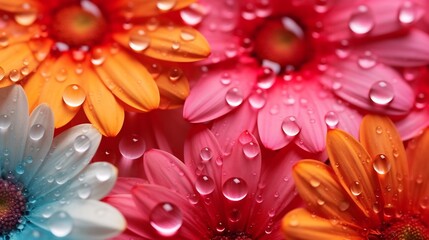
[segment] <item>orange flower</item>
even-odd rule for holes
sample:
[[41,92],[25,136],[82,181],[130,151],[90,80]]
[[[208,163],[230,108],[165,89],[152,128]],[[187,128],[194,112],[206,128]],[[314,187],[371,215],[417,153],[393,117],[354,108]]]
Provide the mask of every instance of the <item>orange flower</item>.
[[193,0],[60,0],[47,1],[26,0],[0,0],[0,87],[5,87],[21,80],[27,93],[31,112],[38,105],[44,102],[49,104],[54,113],[56,127],[61,127],[71,120],[82,105],[88,119],[104,135],[115,136],[121,128],[124,120],[124,108],[146,112],[157,107],[170,108],[181,104],[184,98],[188,95],[189,87],[187,80],[178,66],[167,62],[191,62],[205,58],[210,52],[208,44],[204,37],[192,28],[176,24],[170,11],[181,9],[191,4]]
[[327,146],[331,167],[315,160],[303,160],[295,165],[293,173],[297,188],[301,196],[308,204],[308,209],[299,208],[288,213],[283,219],[282,228],[287,239],[400,239],[429,239],[429,172],[426,165],[429,154],[429,129],[416,139],[410,142],[405,150],[398,133],[390,119],[386,117],[371,115],[364,117],[360,131],[360,143],[348,134],[340,130],[330,130],[327,139]]

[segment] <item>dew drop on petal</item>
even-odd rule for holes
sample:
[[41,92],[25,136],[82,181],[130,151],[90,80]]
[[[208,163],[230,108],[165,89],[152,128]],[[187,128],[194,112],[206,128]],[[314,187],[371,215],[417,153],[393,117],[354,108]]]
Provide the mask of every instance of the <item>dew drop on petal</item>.
[[252,141],[251,142],[244,144],[242,149],[243,153],[247,158],[252,159],[256,157],[259,153],[259,148],[258,144],[257,144]]
[[19,79],[20,81],[21,75],[20,71],[16,70],[18,69],[12,69],[9,74],[9,79],[13,82],[17,82]]
[[256,109],[260,109],[264,107],[266,103],[266,94],[261,89],[257,89],[255,92],[250,95],[248,100],[252,108]]
[[170,237],[174,235],[178,231],[182,225],[183,221],[183,215],[180,209],[175,205],[171,203],[165,202],[164,203],[160,203],[155,206],[151,211],[149,216],[150,224],[159,234],[166,237]]
[[179,68],[171,68],[169,71],[169,79],[173,82],[177,81],[178,80],[182,77],[183,73],[183,71]]
[[376,129],[376,133],[378,134],[382,134],[383,132],[383,128],[381,126],[377,126]]
[[263,67],[258,74],[257,79],[257,86],[262,89],[267,89],[271,88],[274,84],[276,79],[276,75],[272,69],[267,67]]
[[138,52],[146,50],[149,47],[150,43],[151,40],[149,36],[147,36],[144,30],[140,29],[141,30],[137,30],[132,33],[131,34],[129,40],[129,45],[131,49]]
[[373,16],[369,8],[365,5],[360,5],[352,14],[349,21],[349,27],[352,32],[358,35],[366,34],[371,31],[374,27],[375,24]]
[[119,143],[119,150],[122,155],[126,158],[131,159],[135,159],[139,158],[143,155],[146,150],[146,144],[142,137],[140,135],[136,134],[130,134],[122,137]]
[[103,64],[106,58],[106,54],[103,50],[102,48],[94,48],[91,55],[91,60],[90,60],[92,64],[98,66]]
[[377,60],[375,56],[370,51],[366,51],[363,55],[359,56],[358,61],[358,65],[363,69],[369,69],[373,67],[377,64]]
[[194,33],[192,29],[182,29],[181,32],[180,36],[182,40],[187,41],[193,41],[195,39],[196,35],[196,33]]
[[300,130],[301,130],[299,125],[297,124],[296,119],[294,116],[292,116],[285,118],[285,119],[282,123],[281,127],[283,131],[287,136],[292,137],[293,137],[299,134]]
[[341,201],[338,206],[339,210],[343,212],[347,210],[348,208],[349,210],[350,204],[350,203],[346,201]]
[[32,126],[29,131],[29,136],[32,140],[36,141],[41,139],[44,136],[45,130],[44,126],[40,124],[36,124]]
[[174,9],[172,8],[176,5],[176,1],[178,0],[157,0],[157,5],[156,3],[157,8],[161,11],[168,11],[172,9]]
[[240,105],[243,101],[243,97],[239,89],[235,87],[228,90],[225,96],[225,99],[228,105],[232,107],[236,107]]
[[379,155],[375,156],[373,163],[373,168],[378,174],[383,175],[389,172],[391,168],[391,164],[387,156],[383,154],[377,154]]
[[19,24],[23,26],[29,26],[33,24],[36,21],[37,17],[37,13],[34,11],[28,11],[30,12],[26,12],[16,13],[14,17],[15,21]]
[[355,196],[359,196],[362,192],[363,191],[362,187],[358,181],[353,182],[350,186],[350,189],[351,193]]
[[112,169],[109,164],[105,163],[100,163],[100,164],[97,169],[95,177],[101,182],[104,182],[108,180],[112,177]]
[[10,116],[6,114],[4,114],[0,116],[0,129],[5,130],[10,127],[10,126],[12,122]]
[[225,86],[230,84],[231,82],[231,77],[229,73],[223,73],[220,79],[221,84],[225,85]]
[[205,14],[205,10],[202,5],[201,5],[197,3],[193,3],[187,8],[183,9],[180,13],[180,15],[183,21],[189,25],[192,26],[194,26],[198,24],[202,21],[203,17]]
[[203,176],[198,177],[195,184],[196,190],[202,195],[206,195],[211,193],[214,191],[215,187],[214,181],[208,176],[203,175]]
[[200,150],[200,156],[202,160],[206,162],[212,159],[213,155],[212,151],[209,147],[205,147]]
[[222,191],[224,196],[228,199],[232,201],[239,201],[243,199],[247,196],[248,192],[248,188],[247,184],[243,179],[235,177],[231,178],[228,178],[223,185]]
[[428,101],[425,93],[421,92],[416,95],[415,104],[415,108],[420,110],[421,109],[425,108],[427,105],[427,101]]
[[319,187],[321,183],[318,179],[312,179],[309,181],[311,186],[315,188]]
[[77,85],[76,84],[72,84],[68,86],[67,86],[64,90],[62,98],[65,104],[66,103],[68,106],[73,107],[78,107],[82,105],[86,98],[86,95],[83,89]]
[[337,114],[335,112],[331,111],[330,111],[326,113],[325,118],[325,122],[328,127],[332,129],[338,126],[339,122],[339,118]]
[[77,193],[79,197],[79,198],[84,199],[88,199],[88,197],[89,197],[91,193],[91,188],[87,185],[89,184],[84,184],[84,185],[80,187],[77,191]]
[[75,150],[78,152],[82,153],[86,151],[90,148],[91,144],[90,139],[85,135],[80,135],[76,137],[73,144]]
[[394,91],[393,87],[389,82],[383,81],[379,81],[374,83],[371,87],[369,91],[369,97],[371,101],[377,104],[382,105],[386,105],[390,103],[394,98]]
[[48,224],[50,232],[57,237],[64,237],[68,235],[72,231],[73,227],[73,220],[68,213],[67,213],[63,211],[59,211],[50,216]]
[[398,19],[400,23],[404,24],[404,25],[413,23],[416,20],[417,12],[416,6],[410,1],[406,1],[404,2],[403,2],[399,9],[398,14]]

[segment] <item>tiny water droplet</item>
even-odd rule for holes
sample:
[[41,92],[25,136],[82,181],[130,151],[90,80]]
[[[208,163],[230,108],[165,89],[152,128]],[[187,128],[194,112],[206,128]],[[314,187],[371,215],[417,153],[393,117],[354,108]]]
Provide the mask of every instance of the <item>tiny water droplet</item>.
[[78,107],[82,105],[86,98],[86,95],[83,89],[76,84],[72,84],[68,86],[67,86],[64,90],[62,98],[65,104],[66,103],[68,106],[73,107]]
[[227,179],[223,185],[222,191],[224,196],[228,199],[232,201],[239,201],[243,199],[247,196],[248,192],[248,188],[247,184],[243,179],[234,177]]
[[349,210],[350,204],[350,203],[346,201],[341,201],[338,206],[339,210],[343,212],[347,210],[348,208]]
[[19,79],[20,81],[21,75],[20,71],[16,70],[18,69],[12,69],[9,74],[9,79],[13,82],[17,82]]
[[337,114],[335,112],[331,111],[330,111],[326,113],[325,118],[325,122],[328,127],[332,129],[337,127],[339,123],[339,119]]
[[301,130],[299,125],[297,124],[296,119],[294,116],[293,116],[286,117],[281,126],[282,129],[285,134],[290,137],[293,137],[299,134],[300,130]]
[[272,69],[267,67],[263,67],[259,72],[257,76],[257,86],[262,89],[267,89],[271,88],[274,84],[276,79],[276,75]]
[[425,93],[421,92],[416,95],[415,104],[415,108],[421,110],[419,109],[424,109],[427,105],[427,98]]
[[321,183],[318,179],[311,179],[310,181],[310,185],[315,188],[319,187]]
[[361,35],[369,33],[374,27],[375,24],[374,19],[372,13],[369,8],[365,5],[360,5],[352,14],[349,21],[349,27],[352,32],[358,35]]
[[208,176],[204,175],[197,178],[195,186],[197,191],[202,195],[206,195],[211,193],[214,191],[215,187],[214,181]]
[[383,132],[383,130],[381,126],[377,126],[376,129],[376,133],[378,134],[382,134]]
[[171,68],[169,71],[169,79],[174,82],[179,80],[183,75],[183,71],[179,68]]
[[159,234],[166,237],[170,237],[174,235],[178,231],[182,225],[183,221],[183,215],[180,209],[175,205],[171,203],[165,202],[164,203],[160,203],[155,206],[151,211],[149,216],[150,224]]
[[106,53],[104,52],[102,48],[94,48],[91,55],[91,60],[90,60],[93,65],[98,66],[102,65],[105,62],[106,58]]
[[84,185],[80,187],[77,191],[77,193],[79,197],[79,198],[83,199],[87,199],[90,196],[91,192],[91,188],[87,185],[89,184],[84,184]]
[[180,36],[182,40],[187,41],[193,41],[195,39],[196,35],[196,34],[193,29],[182,29],[181,32]]
[[256,157],[259,153],[259,146],[255,143],[252,140],[251,142],[244,144],[242,150],[244,155],[248,158],[252,159]]
[[368,69],[372,68],[377,64],[377,60],[375,56],[369,51],[365,51],[365,52],[363,55],[359,56],[358,61],[358,65],[363,69]]
[[391,164],[390,161],[386,155],[382,154],[377,154],[379,155],[375,156],[373,163],[373,168],[378,174],[383,175],[389,172],[391,168]]
[[351,193],[355,196],[359,196],[362,192],[363,191],[362,187],[358,181],[353,182],[350,186],[350,189]]
[[44,126],[40,124],[36,124],[32,126],[29,131],[29,136],[32,140],[36,141],[41,139],[44,136],[45,130]]
[[236,107],[240,105],[243,101],[243,97],[239,89],[235,87],[234,87],[230,89],[226,92],[225,99],[228,105],[232,107]]
[[5,114],[4,114],[0,116],[0,129],[5,130],[9,128],[12,122],[12,121],[9,115]]
[[200,150],[200,156],[202,160],[206,162],[212,159],[213,155],[212,151],[209,147],[205,147]]
[[80,135],[76,137],[74,141],[74,149],[78,152],[82,153],[88,150],[91,145],[91,142],[89,138],[85,135]]
[[393,87],[389,82],[383,81],[378,81],[371,86],[369,93],[369,97],[371,100],[373,102],[380,105],[386,105],[393,101],[394,97],[395,96]]

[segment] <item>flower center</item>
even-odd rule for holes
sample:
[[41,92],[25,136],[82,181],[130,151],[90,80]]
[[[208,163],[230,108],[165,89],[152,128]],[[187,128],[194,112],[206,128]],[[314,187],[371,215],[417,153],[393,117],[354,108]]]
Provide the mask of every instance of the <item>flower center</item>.
[[291,18],[287,17],[282,17],[284,18],[267,20],[259,29],[256,33],[255,40],[255,52],[258,57],[262,59],[266,59],[277,63],[283,66],[291,66],[298,69],[309,57],[311,51],[309,42],[302,27],[295,21]]
[[246,234],[241,232],[242,233],[227,233],[223,235],[217,236],[212,237],[211,240],[252,240],[252,238]]
[[388,225],[383,229],[381,239],[388,239],[409,240],[429,240],[429,230],[427,226],[418,219],[409,217],[405,217],[398,221]]
[[17,227],[22,216],[25,212],[26,208],[26,202],[25,198],[22,193],[21,189],[14,184],[8,181],[0,179],[0,235],[4,235],[13,230]]
[[106,21],[102,14],[101,10],[96,5],[89,1],[83,1],[79,4],[67,5],[58,9],[53,12],[50,33],[55,40],[66,44],[73,47],[78,47],[86,45],[94,45],[102,40],[107,27]]

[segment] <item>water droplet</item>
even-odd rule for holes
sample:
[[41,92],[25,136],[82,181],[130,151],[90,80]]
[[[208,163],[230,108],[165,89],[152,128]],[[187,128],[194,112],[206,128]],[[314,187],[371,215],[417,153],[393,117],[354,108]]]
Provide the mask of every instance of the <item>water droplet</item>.
[[373,16],[369,8],[365,5],[360,5],[356,10],[351,16],[349,22],[349,27],[352,32],[359,35],[366,34],[371,31],[374,27],[375,23],[373,17]]
[[418,110],[425,108],[427,105],[427,99],[426,94],[421,92],[416,95],[415,104],[416,109],[420,109]]
[[311,179],[310,181],[310,185],[315,188],[319,187],[321,183],[318,179]]
[[119,144],[119,150],[122,155],[126,158],[131,159],[136,159],[141,157],[144,153],[146,149],[146,144],[142,137],[140,135],[134,134],[128,134],[130,135],[123,136],[120,141]]
[[221,84],[225,85],[229,85],[231,82],[231,77],[229,73],[223,73],[220,79]]
[[350,203],[346,201],[341,201],[338,206],[339,210],[343,212],[347,210],[348,208],[349,210],[350,204]]
[[417,10],[415,5],[410,1],[406,1],[404,2],[403,2],[399,9],[398,14],[398,18],[399,22],[405,25],[413,23],[416,19],[416,14]]
[[388,157],[383,154],[378,154],[375,158],[373,162],[373,168],[378,174],[383,175],[390,171],[391,167],[391,164],[388,158]]
[[166,203],[160,203],[155,206],[151,211],[149,216],[150,224],[160,235],[167,237],[173,236],[180,228],[183,222],[183,216],[181,211],[175,204],[164,202]]
[[179,80],[183,75],[183,71],[179,68],[173,68],[169,70],[169,79],[174,82]]
[[79,198],[83,199],[87,199],[90,195],[91,193],[91,189],[88,184],[84,184],[84,185],[80,187],[77,191],[77,193],[79,197]]
[[36,21],[37,17],[37,13],[34,11],[28,11],[30,12],[26,12],[16,13],[14,17],[15,21],[19,24],[23,26],[29,26],[33,24]]
[[222,191],[224,196],[228,199],[232,201],[239,201],[243,199],[247,196],[248,192],[248,188],[247,184],[243,179],[234,177],[227,179],[223,185]]
[[197,191],[202,195],[206,195],[211,193],[214,191],[215,187],[214,181],[208,176],[204,175],[197,178],[195,186]]
[[103,162],[102,164],[101,162],[97,169],[96,173],[96,177],[100,182],[104,182],[108,180],[112,177],[112,170],[111,166],[107,163]]
[[193,3],[187,8],[183,9],[180,13],[180,15],[183,21],[189,25],[192,26],[194,26],[198,24],[202,21],[203,17],[205,14],[205,10],[202,5],[201,5],[197,3]]
[[172,50],[175,51],[179,50],[181,45],[179,42],[175,41],[174,40],[171,46]]
[[263,67],[259,72],[257,78],[257,86],[262,89],[268,89],[272,87],[275,82],[276,78],[276,75],[272,69],[267,67]]
[[58,70],[55,76],[55,78],[58,82],[62,82],[66,80],[68,74],[66,69],[64,68],[62,68]]
[[9,79],[13,82],[17,82],[19,79],[20,81],[21,75],[20,71],[16,70],[18,69],[12,69],[9,74]]
[[382,127],[378,126],[376,128],[376,133],[378,134],[382,134],[383,132],[383,131]]
[[78,152],[82,153],[88,150],[91,145],[91,142],[89,138],[85,135],[80,135],[76,137],[74,141],[74,149]]
[[301,130],[299,125],[297,124],[296,119],[294,116],[290,116],[290,117],[285,118],[281,126],[282,129],[285,134],[290,137],[293,137],[299,134],[300,130]]
[[129,44],[130,48],[138,52],[143,51],[149,47],[151,39],[147,36],[144,30],[140,29],[135,31],[130,35]]
[[195,34],[193,29],[182,29],[181,32],[180,36],[182,40],[187,41],[191,41],[195,39],[196,35],[197,34]]
[[32,140],[36,141],[41,139],[44,136],[45,130],[44,126],[40,124],[36,124],[32,126],[29,131],[29,136]]
[[161,11],[168,11],[173,9],[173,8],[176,4],[176,0],[157,0],[157,5],[156,3],[157,8]]
[[73,227],[73,220],[69,215],[69,214],[63,211],[59,211],[50,216],[48,225],[51,232],[51,233],[57,237],[64,237],[68,235],[72,231]]
[[258,144],[257,144],[252,141],[243,145],[243,149],[242,150],[244,155],[248,158],[252,159],[256,157],[259,153],[259,148]]
[[212,159],[213,155],[212,151],[209,147],[205,147],[200,150],[200,156],[202,160],[206,162]]
[[350,190],[353,195],[358,196],[362,193],[363,190],[362,187],[358,181],[356,181],[352,183],[350,187]]
[[328,127],[332,129],[337,127],[337,126],[339,123],[339,119],[336,113],[332,111],[330,111],[326,113],[325,118],[325,122]]
[[358,61],[358,65],[363,69],[369,69],[373,67],[377,64],[377,60],[375,56],[369,51],[365,51],[365,52],[363,55],[359,56]]
[[7,47],[9,44],[9,38],[5,32],[2,32],[0,35],[0,47]]
[[375,103],[381,105],[386,105],[390,103],[394,98],[394,92],[393,87],[389,82],[383,81],[378,81],[371,86],[369,93],[369,98]]
[[321,199],[317,199],[317,201],[316,201],[319,206],[321,206],[325,204],[325,201]]
[[106,54],[103,50],[102,48],[94,48],[91,55],[91,63],[94,65],[99,66],[103,64],[105,62],[106,58]]
[[72,107],[78,107],[82,105],[86,98],[86,95],[82,88],[75,84],[72,84],[68,86],[64,89],[62,100],[69,106]]
[[252,108],[256,109],[260,109],[264,107],[266,102],[266,94],[261,89],[257,89],[256,91],[249,96],[249,102]]
[[4,114],[0,116],[0,129],[5,130],[9,128],[12,122],[12,121],[9,115],[5,114]]
[[252,140],[253,142],[253,138],[252,136],[248,131],[244,131],[244,132],[240,134],[238,139],[241,144],[244,145],[251,142]]
[[323,13],[327,12],[328,8],[329,10],[328,0],[317,0],[315,1],[314,10],[318,13]]
[[235,87],[228,90],[225,96],[225,99],[228,105],[232,107],[236,107],[240,105],[243,101],[243,97],[239,89]]
[[15,169],[15,172],[20,175],[22,175],[25,171],[25,169],[23,165],[22,164],[18,164]]

